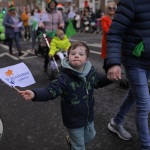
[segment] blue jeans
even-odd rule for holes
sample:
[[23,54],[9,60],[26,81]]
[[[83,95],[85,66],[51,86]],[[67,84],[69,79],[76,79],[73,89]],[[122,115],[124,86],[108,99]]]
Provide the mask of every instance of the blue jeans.
[[150,135],[148,125],[148,115],[150,111],[150,96],[148,86],[148,80],[150,76],[150,70],[146,69],[139,68],[135,67],[129,67],[125,66],[126,74],[127,77],[130,84],[130,88],[121,105],[114,118],[114,122],[118,124],[121,124],[123,121],[126,114],[130,109],[133,105],[135,102],[136,106],[136,124],[139,136],[139,138],[141,145],[141,150],[150,150]]
[[20,53],[21,50],[20,41],[20,33],[18,32],[13,33],[15,34],[14,39],[17,49]]
[[36,35],[36,31],[31,31],[32,43],[32,51],[34,49],[35,45]]
[[92,141],[94,138],[96,134],[95,127],[94,129],[94,124],[93,122],[88,125],[84,127],[73,129],[68,129],[69,137],[70,137],[71,147],[72,145],[71,150],[85,150],[85,144],[86,144]]
[[9,38],[8,41],[9,48],[9,52],[12,53],[13,41],[14,39],[16,46],[16,47],[19,53],[21,53],[20,39],[20,33],[18,32],[14,32],[14,38]]

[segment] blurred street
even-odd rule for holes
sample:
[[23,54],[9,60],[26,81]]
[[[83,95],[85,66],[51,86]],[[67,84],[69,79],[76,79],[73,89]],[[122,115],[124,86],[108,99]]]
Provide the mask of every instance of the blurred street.
[[[0,84],[1,88],[0,93],[1,96],[0,101],[0,118],[2,119],[4,126],[4,133],[2,138],[0,142],[0,150],[68,150],[68,148],[65,139],[67,132],[66,128],[63,126],[62,121],[60,105],[60,97],[55,100],[41,103],[35,103],[26,101],[19,95],[15,89],[11,88],[5,84],[1,80]],[[139,150],[139,147],[137,131],[135,124],[135,107],[131,110],[125,119],[125,126],[128,131],[132,134],[133,138],[131,141],[122,141],[119,137],[108,130],[107,126],[111,118],[115,113],[117,109],[121,103],[127,91],[119,87],[119,82],[112,83],[113,84],[101,89],[95,90],[95,128],[97,133],[95,139],[87,146],[87,150]],[[24,54],[20,57],[18,57],[18,53],[14,47],[15,56],[9,55],[8,46],[1,44],[0,47],[0,68],[1,68],[23,62],[27,65],[36,81],[34,85],[29,86],[25,88],[18,88],[19,90],[30,89],[39,87],[44,86],[50,82],[47,78],[47,75],[43,71],[43,64],[44,60],[43,56],[36,56],[29,51],[31,48],[31,42],[27,41],[21,41],[22,50]],[[79,33],[70,39],[73,42],[77,40],[86,42],[90,48],[91,52],[90,60],[93,65],[97,70],[99,72],[104,72],[102,68],[103,62],[100,56],[101,46],[101,34],[91,34]]]

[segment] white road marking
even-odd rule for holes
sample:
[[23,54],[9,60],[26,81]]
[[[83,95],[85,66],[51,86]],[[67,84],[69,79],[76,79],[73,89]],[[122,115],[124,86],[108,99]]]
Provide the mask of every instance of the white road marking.
[[[89,46],[97,47],[101,48],[102,46],[102,44],[100,43],[96,43],[90,44],[86,42],[88,41],[81,41],[87,44]],[[79,40],[70,39],[71,42],[74,42],[79,41]]]
[[8,56],[15,60],[19,60],[19,58],[13,55],[11,55],[7,52],[0,54],[0,57],[7,56]]
[[1,119],[0,120],[0,140],[2,138],[3,132],[3,123]]
[[102,52],[98,52],[90,50],[90,52],[96,54],[100,55],[101,53]]
[[[24,51],[22,51],[23,55],[19,57],[18,57],[14,55],[11,55],[7,52],[3,52],[5,53],[0,54],[0,57],[7,56],[15,60],[23,59],[22,60],[35,58],[39,57],[34,55],[35,56],[26,56],[29,54],[34,54],[29,50],[31,49]],[[89,46],[100,47],[101,45],[102,44],[94,43],[92,44],[86,44]],[[102,52],[93,51],[95,50],[90,50],[91,53],[100,55],[101,53]],[[8,50],[9,48],[9,47],[3,44],[0,44],[1,48],[2,46],[3,48]],[[13,50],[14,53],[18,53],[18,51]],[[70,40],[73,41],[78,41],[76,40]],[[86,43],[88,42],[84,41],[82,41]]]

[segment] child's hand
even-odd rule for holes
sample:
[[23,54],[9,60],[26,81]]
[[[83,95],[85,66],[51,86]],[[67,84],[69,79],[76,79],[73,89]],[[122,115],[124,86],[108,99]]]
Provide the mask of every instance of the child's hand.
[[49,55],[49,59],[53,58],[51,57],[53,56]]
[[30,90],[25,90],[27,91],[18,91],[18,93],[22,95],[22,97],[26,100],[32,100],[35,96],[34,92]]

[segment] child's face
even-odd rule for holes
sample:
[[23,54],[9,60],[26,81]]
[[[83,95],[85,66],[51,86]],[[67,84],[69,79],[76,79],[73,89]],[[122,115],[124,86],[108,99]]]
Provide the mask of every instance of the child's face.
[[64,38],[64,34],[60,34],[59,37],[62,41]]
[[83,71],[84,66],[87,60],[86,48],[82,46],[76,48],[72,50],[71,50],[68,57],[69,57],[69,63],[72,67],[76,69],[76,70]]

